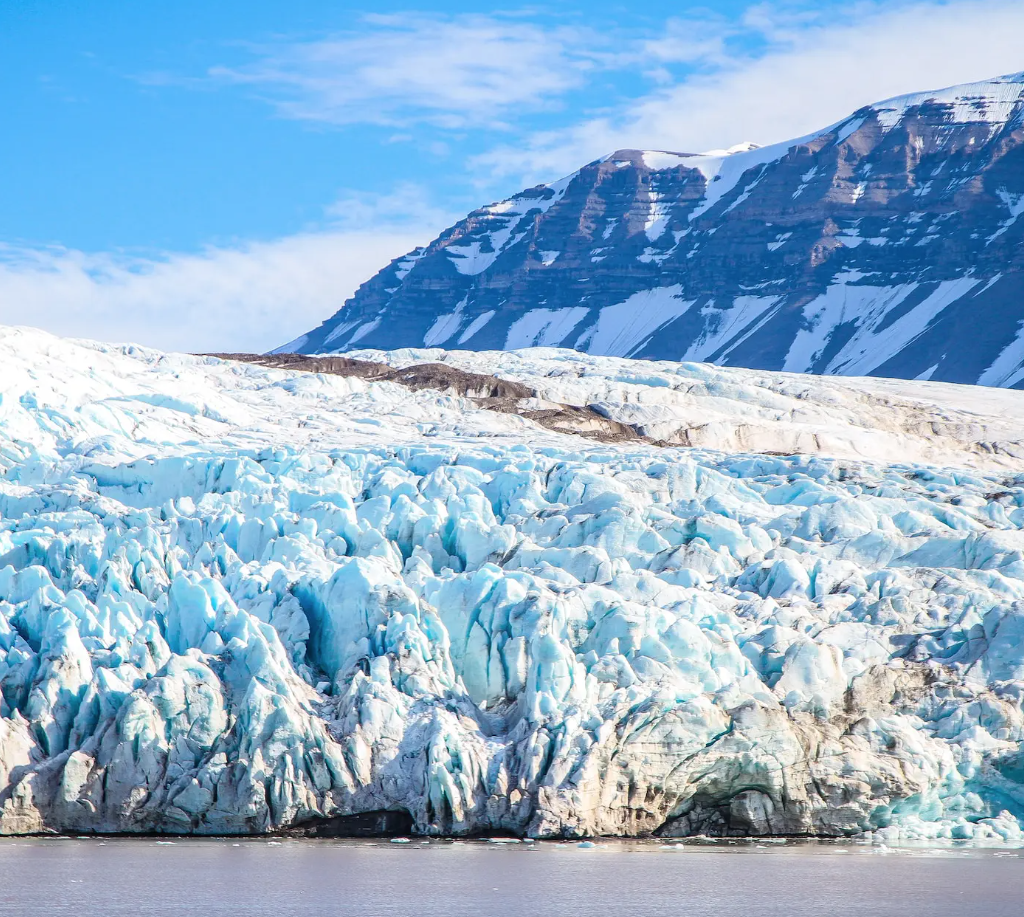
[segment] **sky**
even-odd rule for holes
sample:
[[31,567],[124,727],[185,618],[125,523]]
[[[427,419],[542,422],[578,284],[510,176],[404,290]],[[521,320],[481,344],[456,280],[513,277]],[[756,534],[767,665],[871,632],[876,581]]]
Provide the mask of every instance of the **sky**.
[[807,134],[881,98],[1024,70],[1024,4],[1017,0],[821,0],[813,2],[637,2],[562,0],[502,7],[466,2],[390,2],[355,5],[324,0],[28,0],[0,4],[0,324],[31,324],[59,334],[188,351],[267,351],[327,319],[374,272],[476,207],[561,176],[619,147],[697,152],[748,141],[766,144]]

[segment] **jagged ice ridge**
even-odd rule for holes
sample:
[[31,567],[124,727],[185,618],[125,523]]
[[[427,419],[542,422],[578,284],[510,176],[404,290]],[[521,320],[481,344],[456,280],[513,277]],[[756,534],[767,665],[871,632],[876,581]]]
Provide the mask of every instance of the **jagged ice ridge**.
[[[1024,807],[1024,533],[1024,468],[947,466],[591,443],[441,392],[411,392],[401,386],[58,339],[36,332],[1,329],[0,363],[0,832],[62,831],[265,832],[383,810],[407,812],[418,833],[510,832],[541,837],[604,834],[858,834],[1020,842]],[[620,390],[672,388],[674,367],[550,352],[524,353],[518,372],[542,383]],[[752,403],[781,397],[736,374],[730,383]],[[487,371],[487,356],[439,355]],[[919,394],[942,409],[945,388],[932,384]],[[858,395],[846,406],[869,414],[875,406]]]

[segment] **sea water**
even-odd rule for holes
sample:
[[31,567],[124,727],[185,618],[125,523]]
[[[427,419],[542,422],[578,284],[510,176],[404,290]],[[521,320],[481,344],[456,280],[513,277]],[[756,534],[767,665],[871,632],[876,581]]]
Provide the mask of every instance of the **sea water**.
[[408,842],[336,840],[48,839],[0,840],[0,914],[93,917],[196,915],[203,917],[329,917],[333,915],[428,917],[623,915],[698,915],[767,917],[901,915],[905,917],[1020,917],[1024,912],[1024,851],[1015,849],[937,848],[894,849],[866,844],[732,842],[669,844],[659,842],[525,843],[490,840],[457,841],[410,838]]

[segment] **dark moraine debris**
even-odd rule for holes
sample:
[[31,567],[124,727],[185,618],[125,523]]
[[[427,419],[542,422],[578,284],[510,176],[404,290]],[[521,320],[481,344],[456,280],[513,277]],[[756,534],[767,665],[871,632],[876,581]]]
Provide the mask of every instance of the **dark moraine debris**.
[[269,355],[249,353],[212,353],[203,355],[226,360],[249,363],[272,368],[289,369],[377,380],[392,372],[392,367],[382,363],[339,356],[309,356],[293,353],[273,354]]
[[515,414],[554,432],[576,435],[602,442],[645,442],[658,445],[634,426],[609,418],[593,405],[572,405],[544,402],[542,407],[529,403],[539,395],[531,386],[492,375],[469,372],[444,363],[429,363],[397,368],[382,363],[339,356],[309,356],[293,353],[275,354],[214,353],[205,356],[279,369],[294,370],[359,378],[371,381],[396,383],[415,391],[429,390],[447,393],[470,399],[480,408],[508,414]]

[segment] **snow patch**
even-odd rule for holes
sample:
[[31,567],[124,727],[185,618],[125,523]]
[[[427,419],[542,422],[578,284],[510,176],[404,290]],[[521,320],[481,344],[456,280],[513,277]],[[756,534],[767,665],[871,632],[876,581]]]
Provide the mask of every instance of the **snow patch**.
[[1024,94],[1024,73],[988,81],[957,85],[940,90],[909,94],[892,98],[872,106],[883,129],[890,130],[898,125],[909,110],[928,103],[941,103],[950,106],[950,119],[952,123],[1004,123],[1010,119],[1019,105]]
[[352,334],[347,343],[351,345],[367,336],[378,328],[381,324],[383,318],[379,317],[364,323]]
[[1009,217],[1001,223],[999,229],[987,238],[986,244],[989,244],[1012,227],[1024,210],[1024,194],[1014,194],[1001,187],[996,193],[1009,211]]
[[680,296],[682,288],[680,284],[667,287],[638,292],[619,304],[603,307],[596,322],[581,335],[574,346],[578,348],[586,344],[588,352],[598,355],[627,356],[634,352],[658,329],[686,312],[695,300],[683,300]]
[[505,344],[505,349],[539,346],[559,346],[590,311],[584,307],[573,307],[562,309],[533,309],[510,325]]
[[460,336],[457,343],[461,345],[469,341],[475,335],[493,318],[496,313],[493,309],[481,314],[470,323]]
[[[814,371],[847,375],[868,375],[903,350],[916,338],[922,334],[940,313],[979,285],[980,279],[966,277],[938,283],[933,291],[917,305],[890,323],[886,319],[920,284],[910,283],[889,287],[862,285],[835,284],[808,304],[803,311],[806,326],[798,332],[787,354],[783,367],[784,371]],[[850,323],[855,325],[854,333],[824,367],[817,366],[816,361],[839,326]]]
[[461,327],[463,320],[463,311],[468,301],[468,296],[462,299],[452,313],[439,315],[424,337],[424,346],[431,347],[440,345],[449,340]]
[[705,360],[724,361],[730,352],[743,343],[763,325],[774,312],[774,307],[782,301],[782,297],[774,296],[741,295],[733,298],[723,307],[717,307],[713,300],[703,307],[701,313],[706,319],[706,324],[699,337],[693,341],[681,359],[688,361]]
[[866,119],[865,116],[851,118],[838,129],[835,142],[838,144],[843,142],[863,125]]

